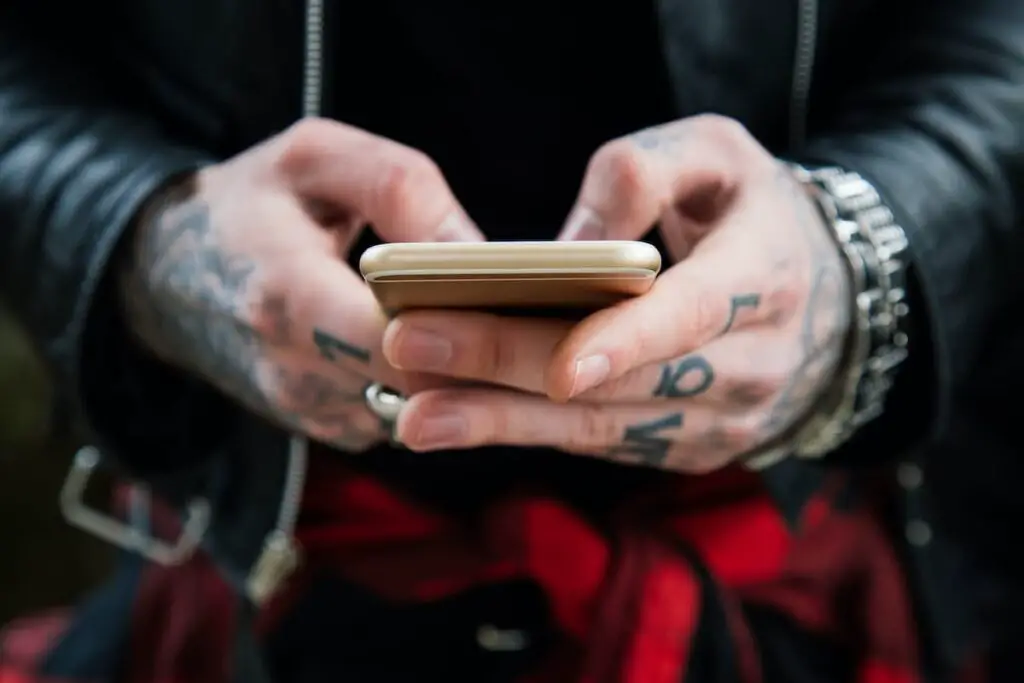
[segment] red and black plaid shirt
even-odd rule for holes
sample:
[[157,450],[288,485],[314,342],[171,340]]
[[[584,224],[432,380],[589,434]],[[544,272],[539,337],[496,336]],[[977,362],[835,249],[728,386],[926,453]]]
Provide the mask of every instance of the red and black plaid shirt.
[[[374,478],[354,473],[335,462],[316,461],[306,496],[307,524],[299,530],[307,570],[255,620],[256,637],[271,660],[279,632],[290,629],[290,614],[326,576],[359,588],[403,614],[396,606],[439,605],[484,586],[526,581],[539,588],[548,606],[553,636],[539,659],[510,679],[496,674],[494,680],[596,683],[835,683],[915,683],[922,680],[910,599],[898,559],[871,504],[850,495],[851,479],[840,473],[829,474],[794,523],[788,523],[756,476],[735,468],[708,477],[674,477],[669,487],[646,492],[614,513],[614,528],[600,530],[561,500],[538,494],[511,495],[492,502],[470,532],[458,521],[405,499]],[[237,679],[240,600],[204,557],[175,568],[149,566],[137,573],[130,599],[84,630],[79,620],[45,617],[10,627],[4,643],[0,683],[192,683],[220,683]],[[359,648],[390,652],[377,635],[339,633],[337,639],[297,658],[270,666],[280,680],[298,683],[323,679],[304,671],[312,660],[327,662],[364,636]],[[71,650],[69,628],[77,639],[112,637],[118,618],[126,624],[126,639],[100,675],[94,662],[73,672],[52,653]],[[453,628],[440,617],[427,621],[427,630]],[[416,680],[438,680],[426,662]],[[380,658],[378,683],[395,667]],[[399,638],[395,640],[393,658],[404,657]]]

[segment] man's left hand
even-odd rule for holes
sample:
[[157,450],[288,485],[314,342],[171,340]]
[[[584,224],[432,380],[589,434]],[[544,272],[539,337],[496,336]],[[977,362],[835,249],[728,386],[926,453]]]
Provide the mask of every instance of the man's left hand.
[[561,239],[639,239],[658,223],[675,264],[665,271],[648,294],[596,313],[579,323],[502,317],[480,313],[418,312],[401,315],[389,325],[383,348],[390,363],[404,370],[441,374],[481,384],[459,389],[429,389],[411,397],[397,425],[397,438],[412,450],[425,451],[497,444],[550,447],[630,463],[690,472],[714,470],[785,435],[805,416],[834,380],[852,317],[851,286],[843,258],[814,202],[790,173],[733,120],[703,115],[648,129],[604,145],[593,157]]

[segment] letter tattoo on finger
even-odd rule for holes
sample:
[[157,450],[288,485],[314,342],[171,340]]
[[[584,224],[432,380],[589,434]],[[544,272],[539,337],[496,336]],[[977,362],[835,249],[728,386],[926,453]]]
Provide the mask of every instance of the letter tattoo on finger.
[[352,358],[363,363],[367,363],[371,360],[369,350],[352,344],[338,338],[318,328],[313,328],[313,341],[323,358],[330,361],[336,361],[339,354]]
[[715,378],[714,369],[708,360],[702,355],[690,355],[676,362],[663,364],[658,384],[654,392],[654,397],[673,398],[683,398],[695,396],[703,393],[711,387]]
[[759,307],[761,302],[761,296],[757,293],[747,293],[736,295],[731,297],[730,304],[730,309],[727,320],[720,334],[724,334],[730,331],[735,323],[740,311],[746,308],[755,309]]
[[664,431],[681,428],[683,424],[683,412],[676,412],[654,420],[627,426],[623,434],[622,443],[609,450],[606,454],[610,459],[636,461],[651,467],[664,467],[674,439],[666,437]]
[[[680,360],[663,364],[661,374],[653,396],[667,398],[683,398],[695,396],[703,393],[711,387],[715,379],[715,372],[709,361],[703,355],[691,355]],[[728,317],[720,334],[724,334],[732,329],[742,309],[755,309],[761,304],[761,295],[757,293],[743,293],[731,297]]]

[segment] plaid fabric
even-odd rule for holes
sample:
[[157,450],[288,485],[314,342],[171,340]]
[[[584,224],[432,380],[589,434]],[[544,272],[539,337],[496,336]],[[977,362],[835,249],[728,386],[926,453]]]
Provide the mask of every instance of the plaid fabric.
[[[842,679],[854,683],[915,683],[921,679],[910,604],[901,568],[872,507],[850,496],[851,483],[841,474],[830,475],[794,524],[787,524],[756,476],[737,469],[699,478],[671,477],[659,491],[645,491],[617,512],[615,529],[601,531],[559,500],[528,493],[494,501],[470,534],[464,524],[412,503],[372,478],[356,474],[336,462],[315,461],[299,537],[310,569],[362,587],[394,604],[434,603],[488,584],[525,578],[540,586],[549,602],[557,638],[541,664],[516,680],[533,683],[576,681],[580,683],[761,683],[818,681],[802,652],[793,657],[785,633],[808,634],[848,663]],[[131,640],[114,670],[122,683],[220,683],[234,679],[238,601],[205,558],[199,557],[176,569],[149,567],[142,573],[130,612]],[[46,678],[43,663],[60,629],[60,617],[49,617],[12,628],[3,641],[0,683],[86,683],[88,678]],[[288,589],[260,614],[256,626],[260,638],[272,634],[310,584],[308,574],[293,578]],[[281,680],[298,683],[303,677],[279,670]]]
[[37,666],[53,642],[60,637],[67,623],[67,615],[63,613],[54,613],[25,620],[17,623],[4,630],[0,648],[0,683],[67,683],[61,680],[50,678],[39,673]]

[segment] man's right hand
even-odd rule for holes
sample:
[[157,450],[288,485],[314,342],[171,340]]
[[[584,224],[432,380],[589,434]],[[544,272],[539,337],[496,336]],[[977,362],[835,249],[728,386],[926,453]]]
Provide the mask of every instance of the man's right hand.
[[455,198],[435,164],[422,153],[344,124],[310,119],[224,163],[212,166],[154,198],[140,218],[122,286],[129,324],[134,333],[163,360],[198,375],[249,408],[293,430],[347,451],[360,451],[388,436],[364,404],[363,388],[374,380],[402,390],[406,382],[379,353],[386,319],[361,277],[346,266],[345,256],[361,230],[370,224],[383,241],[472,241],[484,239]]

